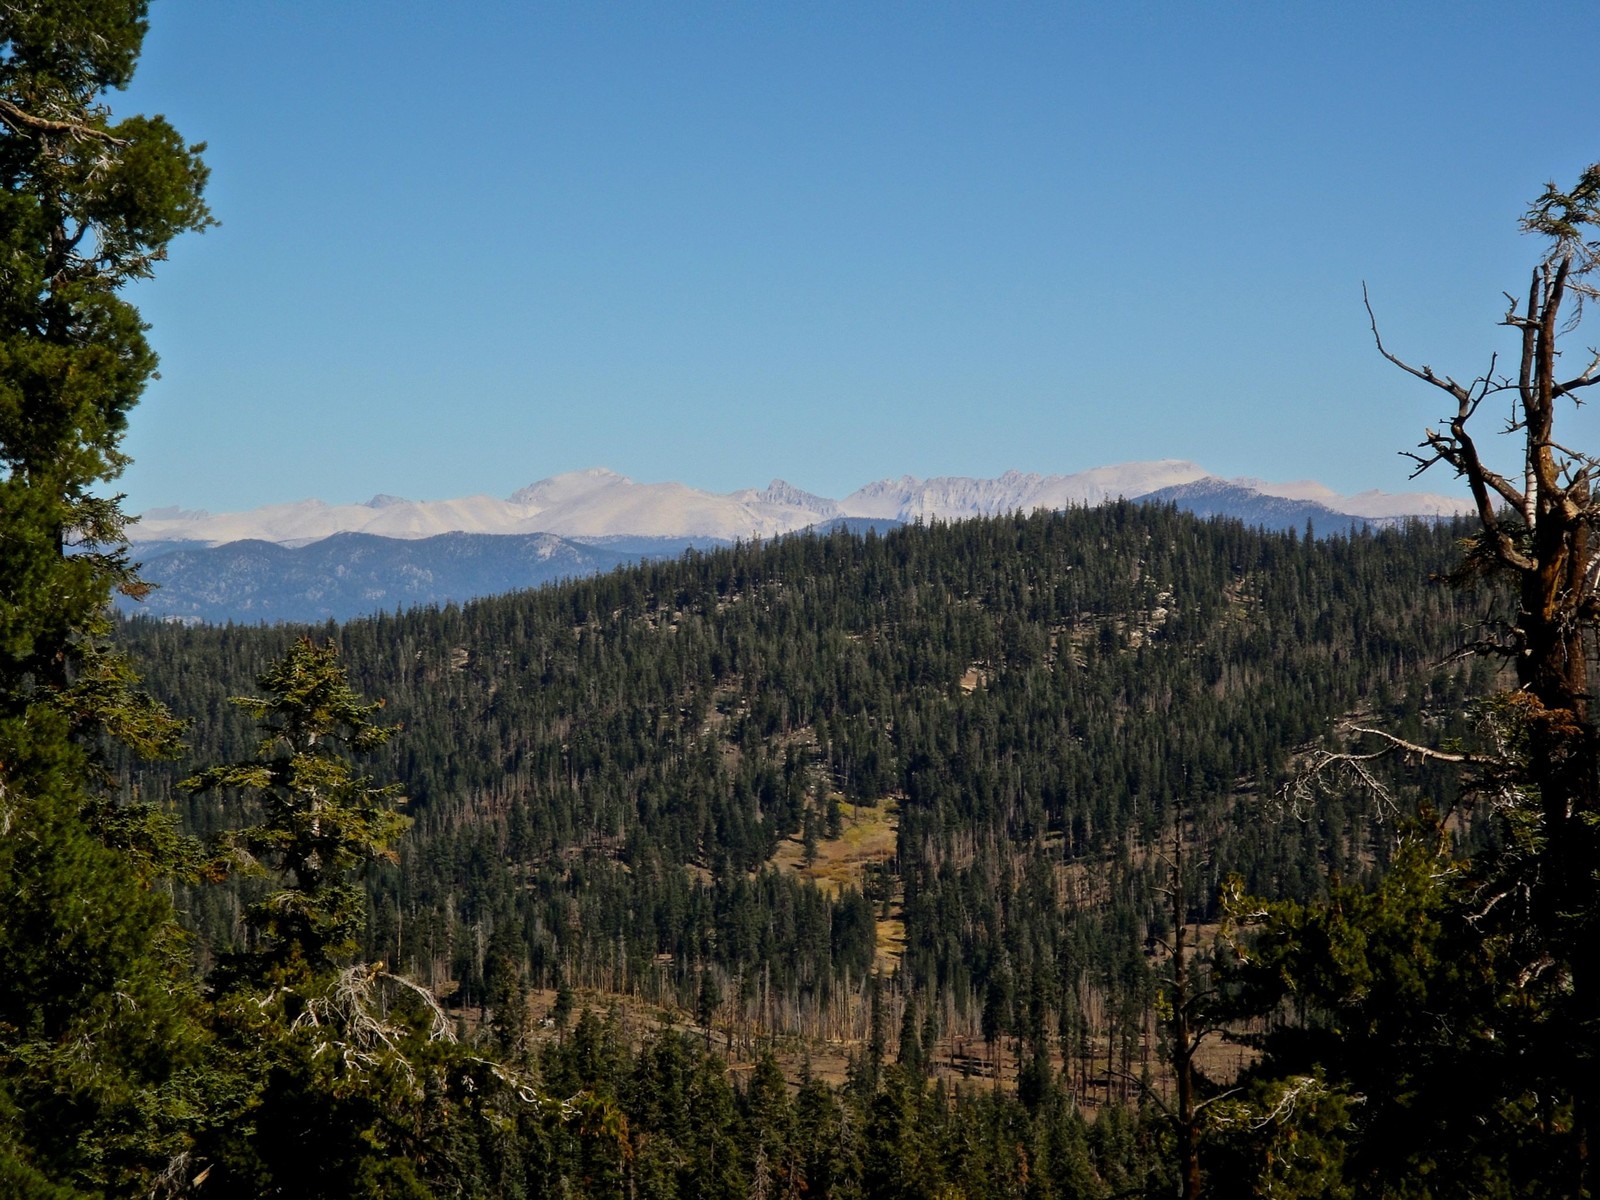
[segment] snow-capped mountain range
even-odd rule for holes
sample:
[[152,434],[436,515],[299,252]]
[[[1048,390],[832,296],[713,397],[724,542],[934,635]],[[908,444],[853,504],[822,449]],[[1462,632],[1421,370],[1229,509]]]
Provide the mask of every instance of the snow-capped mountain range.
[[482,495],[441,501],[415,501],[382,494],[363,504],[331,505],[315,499],[233,513],[168,508],[148,510],[129,532],[134,542],[183,542],[214,546],[248,539],[299,547],[341,533],[361,533],[399,539],[422,539],[453,532],[499,534],[547,533],[578,540],[636,537],[730,540],[774,536],[844,517],[902,521],[943,520],[1099,503],[1120,497],[1135,499],[1180,488],[1186,493],[1248,494],[1304,502],[1339,515],[1379,521],[1408,516],[1448,516],[1468,509],[1463,499],[1433,494],[1366,492],[1344,497],[1317,482],[1270,483],[1254,479],[1222,480],[1189,461],[1165,460],[1107,466],[1063,476],[1008,472],[995,479],[944,477],[923,480],[908,476],[870,483],[838,501],[817,496],[777,479],[765,488],[717,494],[674,483],[638,483],[603,467],[571,472],[539,481],[503,499]]

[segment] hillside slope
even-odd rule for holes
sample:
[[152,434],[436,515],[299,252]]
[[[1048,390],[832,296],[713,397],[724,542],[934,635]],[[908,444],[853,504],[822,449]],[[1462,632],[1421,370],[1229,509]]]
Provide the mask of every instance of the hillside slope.
[[[1162,924],[1160,844],[1179,817],[1206,851],[1188,902],[1203,918],[1229,871],[1268,895],[1317,895],[1333,871],[1352,878],[1381,867],[1390,840],[1363,795],[1328,793],[1313,812],[1288,813],[1273,799],[1300,752],[1353,710],[1378,710],[1400,730],[1456,729],[1484,666],[1430,669],[1476,621],[1476,600],[1426,582],[1455,553],[1451,528],[1420,527],[1312,541],[1196,519],[1161,506],[1119,506],[901,529],[884,536],[805,536],[705,553],[461,607],[353,622],[337,632],[357,685],[404,728],[379,771],[405,783],[416,822],[396,870],[371,880],[371,949],[464,998],[483,994],[484,948],[496,930],[513,930],[532,986],[582,985],[692,1011],[710,980],[730,1038],[786,1034],[864,1046],[877,1021],[946,1049],[1011,1044],[1013,1061],[1048,1052],[1086,1081],[1113,1059],[1149,1060],[1153,968],[1146,936]],[[222,697],[251,690],[251,676],[294,635],[293,629],[188,629],[137,621],[123,629],[157,691],[190,718],[202,762],[238,754],[251,735]],[[214,889],[194,897],[194,920],[214,946],[238,936],[237,905]],[[849,859],[853,814],[879,813],[871,837],[892,839]],[[147,770],[139,785],[151,797],[170,795],[172,775]],[[206,832],[235,818],[194,805],[189,823]],[[1448,801],[1448,781],[1427,780],[1436,801]]]

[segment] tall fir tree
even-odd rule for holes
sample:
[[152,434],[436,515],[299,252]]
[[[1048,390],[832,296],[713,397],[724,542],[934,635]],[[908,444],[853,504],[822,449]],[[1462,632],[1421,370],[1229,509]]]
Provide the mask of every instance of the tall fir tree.
[[249,870],[270,874],[277,885],[250,913],[250,921],[264,940],[258,959],[265,975],[302,980],[341,965],[354,953],[365,917],[364,896],[354,876],[373,862],[395,860],[394,842],[410,822],[398,812],[400,787],[376,784],[353,770],[348,756],[374,751],[388,740],[393,730],[369,720],[383,704],[363,701],[351,688],[335,647],[301,638],[257,679],[266,697],[236,697],[234,702],[256,717],[262,736],[252,759],[205,769],[182,784],[186,790],[253,794],[261,820],[225,837],[228,854]]

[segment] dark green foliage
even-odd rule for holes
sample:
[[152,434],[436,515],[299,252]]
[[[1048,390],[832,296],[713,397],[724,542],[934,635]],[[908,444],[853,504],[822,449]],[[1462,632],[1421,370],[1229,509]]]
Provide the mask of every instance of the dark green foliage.
[[376,751],[392,731],[369,720],[380,704],[364,702],[351,688],[333,647],[302,638],[257,678],[267,696],[236,698],[235,703],[255,718],[261,735],[254,758],[202,771],[182,785],[192,792],[243,792],[253,800],[259,821],[223,838],[229,856],[269,875],[269,890],[246,914],[260,945],[214,972],[211,1020],[229,1089],[196,1149],[209,1165],[214,1186],[222,1194],[289,1194],[308,1197],[428,1197],[447,1175],[437,1159],[445,1144],[513,1117],[492,1109],[538,1103],[539,1098],[518,1068],[524,1000],[513,947],[502,936],[486,970],[497,1019],[490,1031],[505,1064],[468,1052],[454,1042],[447,1017],[425,990],[378,964],[349,963],[366,914],[357,875],[374,862],[389,860],[406,822],[395,811],[398,790],[355,774],[346,756]]
[[261,811],[259,823],[229,833],[224,842],[227,852],[248,870],[267,870],[284,883],[251,909],[250,922],[266,941],[260,956],[269,976],[291,979],[325,971],[353,953],[365,919],[364,898],[355,881],[356,873],[374,862],[394,860],[394,843],[409,823],[397,811],[399,786],[378,786],[353,772],[345,756],[373,752],[386,743],[392,730],[368,720],[382,703],[364,703],[351,689],[332,643],[319,646],[307,638],[298,641],[256,680],[268,697],[235,697],[232,701],[255,718],[263,734],[252,759],[204,770],[179,785],[190,793],[247,792]]
[[197,997],[188,980],[188,958],[165,896],[142,887],[129,860],[102,845],[87,828],[70,799],[47,795],[15,799],[0,794],[0,952],[5,983],[0,988],[0,1109],[6,1134],[0,1138],[0,1180],[8,1169],[36,1172],[67,1190],[132,1189],[185,1150],[191,1096],[186,1077],[198,1056]]
[[[1067,1021],[1065,1087],[1080,1096],[1128,1093],[1107,1065],[1137,1076],[1154,1044],[1146,1019],[1156,991],[1144,944],[1161,915],[1160,872],[1138,849],[1159,839],[1181,799],[1206,850],[1189,884],[1195,917],[1212,914],[1222,877],[1237,870],[1253,890],[1308,899],[1321,893],[1331,869],[1355,879],[1382,865],[1387,842],[1364,797],[1328,794],[1304,822],[1272,800],[1296,754],[1352,709],[1381,710],[1409,731],[1465,729],[1465,698],[1489,676],[1460,666],[1427,673],[1477,612],[1474,600],[1424,582],[1453,553],[1454,531],[1429,526],[1313,541],[1195,520],[1167,508],[1117,507],[902,530],[884,538],[802,537],[651,565],[539,592],[345,625],[337,636],[360,689],[385,696],[406,733],[387,762],[406,785],[416,823],[395,870],[372,879],[370,950],[435,983],[453,977],[480,1004],[483,947],[508,926],[519,940],[528,986],[621,989],[693,1012],[708,972],[734,1034],[814,1030],[834,1006],[863,1004],[882,918],[903,917],[907,944],[885,1022],[885,1061],[895,1060],[904,994],[916,993],[953,1035],[987,1026],[1010,1071],[1059,1053]],[[163,698],[198,719],[196,741],[216,756],[238,756],[249,734],[218,707],[218,696],[292,641],[292,630],[179,628],[136,622],[123,627],[129,646],[162,668]],[[853,888],[832,896],[766,862],[786,840],[802,853],[806,827],[846,834],[850,799],[898,808],[897,853]],[[230,913],[202,899],[196,916],[212,941],[232,938]],[[1418,772],[1401,780],[1403,799],[1425,785],[1450,795],[1442,776]],[[196,832],[216,830],[218,813],[194,808]],[[142,787],[163,796],[170,776],[145,773]]]
[[527,993],[522,974],[522,943],[508,924],[503,924],[495,930],[488,946],[484,971],[486,1002],[492,1013],[489,1027],[495,1049],[502,1060],[516,1062],[526,1050],[525,1040],[527,1029]]
[[[14,711],[24,680],[46,688],[64,683],[73,642],[88,630],[116,585],[137,586],[119,546],[124,519],[115,501],[93,495],[92,487],[119,474],[126,460],[118,449],[129,413],[156,367],[136,311],[117,294],[128,281],[148,276],[174,236],[211,223],[200,193],[207,177],[196,147],[187,147],[163,119],[134,117],[115,124],[101,101],[102,91],[128,82],[144,32],[144,4],[109,0],[101,4],[47,3],[7,7],[0,29],[0,251],[9,265],[0,280],[0,526],[7,567],[0,591],[0,700]],[[69,542],[81,552],[62,554]]]
[[[1238,897],[1232,905],[1249,909],[1262,934],[1249,940],[1248,957],[1232,974],[1242,1009],[1259,1012],[1291,1008],[1297,1019],[1262,1038],[1268,1057],[1256,1102],[1275,1107],[1283,1094],[1300,1091],[1296,1121],[1313,1120],[1318,1109],[1341,1115],[1348,1131],[1320,1130],[1323,1145],[1297,1147],[1297,1155],[1332,1154],[1340,1159],[1338,1175],[1363,1195],[1382,1194],[1399,1179],[1430,1177],[1421,1195],[1500,1194],[1520,1180],[1512,1194],[1550,1194],[1537,1162],[1505,1157],[1517,1099],[1506,1091],[1510,1058],[1518,1055],[1517,1014],[1500,1008],[1495,967],[1482,942],[1453,920],[1451,910],[1472,889],[1462,869],[1426,839],[1414,834],[1402,841],[1382,881],[1373,889],[1339,885],[1324,904],[1277,902],[1257,907]],[[1273,1153],[1282,1160],[1286,1130],[1260,1120],[1252,1140],[1242,1111],[1225,1125],[1219,1143],[1233,1153],[1254,1139],[1263,1161]],[[1294,1127],[1294,1141],[1313,1141]]]
[[113,120],[101,97],[130,80],[145,29],[145,4],[130,0],[6,4],[0,15],[0,328],[0,975],[0,1192],[49,1196],[145,1193],[169,1167],[177,1180],[196,1120],[194,1073],[203,1041],[185,947],[162,884],[169,874],[193,869],[192,850],[159,811],[142,806],[99,766],[104,738],[120,739],[137,754],[170,754],[175,727],[103,641],[111,588],[140,589],[120,543],[125,520],[116,500],[96,492],[126,464],[119,447],[129,413],[156,367],[137,312],[118,293],[129,280],[147,277],[175,235],[208,225],[200,158],[160,117]]
[[499,1195],[674,1198],[772,1196],[856,1197],[871,1200],[910,1196],[1059,1197],[1105,1200],[1116,1194],[1146,1194],[1128,1187],[1131,1180],[1160,1187],[1156,1143],[1136,1120],[1115,1109],[1091,1128],[1070,1105],[1055,1101],[1031,1113],[1011,1097],[986,1089],[950,1093],[892,1067],[876,1092],[834,1091],[805,1073],[795,1088],[768,1055],[731,1080],[725,1064],[680,1031],[660,1030],[631,1055],[623,1048],[618,1024],[586,1013],[572,1039],[545,1052],[544,1081],[557,1093],[580,1085],[619,1102],[608,1133],[582,1115],[561,1123],[524,1121],[519,1151],[495,1182]]

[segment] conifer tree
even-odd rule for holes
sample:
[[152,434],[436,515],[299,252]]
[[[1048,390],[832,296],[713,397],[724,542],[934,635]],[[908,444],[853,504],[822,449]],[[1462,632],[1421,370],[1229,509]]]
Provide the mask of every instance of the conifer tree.
[[370,720],[382,703],[365,701],[352,690],[335,646],[301,638],[256,680],[266,696],[233,698],[257,720],[262,735],[253,758],[206,769],[182,783],[188,791],[250,796],[257,821],[222,837],[226,855],[248,872],[270,875],[275,886],[247,914],[261,944],[216,974],[215,1026],[236,1073],[231,1111],[200,1142],[224,1194],[291,1194],[309,1197],[428,1196],[425,1146],[447,1138],[451,1074],[466,1065],[433,1048],[454,1042],[446,1016],[428,992],[379,964],[353,963],[366,908],[355,876],[373,862],[393,859],[393,843],[409,822],[395,810],[399,790],[356,773],[349,758],[382,747],[393,731]]
[[226,837],[227,847],[248,869],[274,873],[281,884],[251,910],[251,921],[265,938],[262,957],[269,973],[303,979],[337,966],[355,951],[364,916],[364,897],[353,876],[371,863],[394,860],[393,844],[410,822],[398,812],[399,785],[381,785],[355,773],[347,757],[376,750],[388,740],[393,730],[369,720],[383,703],[363,701],[351,688],[335,647],[303,638],[257,678],[267,697],[235,697],[234,702],[256,717],[263,736],[252,759],[205,769],[181,785],[192,793],[213,790],[254,793],[262,820]]
[[[131,80],[146,27],[144,2],[36,0],[0,7],[0,248],[8,267],[0,276],[0,539],[7,567],[0,579],[0,735],[15,737],[13,723],[49,705],[75,716],[62,697],[114,586],[137,593],[141,586],[126,555],[120,499],[94,490],[120,473],[128,460],[119,447],[130,413],[157,364],[136,309],[120,294],[127,283],[150,276],[176,236],[213,223],[201,194],[208,174],[199,157],[204,146],[187,146],[163,117],[113,119],[103,97]],[[3,755],[8,776],[21,787],[27,770],[45,771],[53,754],[38,742]]]
[[[1258,990],[1258,1012],[1293,997],[1305,1023],[1270,1040],[1262,1096],[1269,1115],[1346,1105],[1359,1108],[1343,1170],[1363,1194],[1386,1194],[1398,1177],[1428,1173],[1439,1193],[1592,1196],[1594,1148],[1600,1133],[1600,955],[1600,744],[1589,672],[1600,627],[1599,559],[1591,537],[1600,520],[1600,458],[1565,446],[1557,430],[1560,410],[1600,383],[1600,353],[1590,349],[1577,365],[1562,362],[1563,344],[1600,290],[1600,165],[1594,165],[1567,192],[1550,183],[1522,219],[1522,229],[1546,240],[1524,295],[1512,297],[1502,323],[1516,334],[1516,367],[1507,373],[1496,364],[1466,383],[1393,354],[1372,327],[1382,356],[1447,396],[1449,411],[1414,453],[1418,474],[1442,463],[1468,484],[1476,509],[1464,559],[1448,579],[1462,588],[1484,585],[1509,608],[1464,650],[1508,665],[1506,689],[1477,698],[1477,736],[1454,746],[1436,744],[1429,730],[1405,738],[1391,729],[1360,727],[1366,750],[1317,753],[1314,768],[1347,767],[1370,786],[1377,759],[1396,753],[1465,773],[1461,791],[1486,801],[1478,810],[1487,848],[1461,863],[1441,821],[1421,820],[1392,851],[1388,876],[1371,892],[1337,887],[1329,904],[1263,904],[1233,892],[1231,912],[1263,930],[1241,979]],[[1503,474],[1480,444],[1483,407],[1506,403],[1517,468]]]
[[0,324],[0,963],[0,1193],[66,1195],[145,1190],[158,1175],[182,1178],[191,1100],[183,1082],[198,1035],[185,955],[158,879],[176,865],[180,843],[160,821],[104,802],[85,744],[101,732],[124,738],[137,750],[170,751],[176,726],[139,691],[133,674],[105,647],[105,611],[113,586],[137,595],[141,585],[125,551],[120,500],[98,490],[126,465],[120,446],[126,420],[157,366],[137,311],[120,293],[127,283],[149,276],[176,236],[212,223],[202,195],[207,173],[198,155],[161,116],[114,119],[103,97],[131,81],[146,28],[146,4],[137,0],[33,0],[0,5]]

